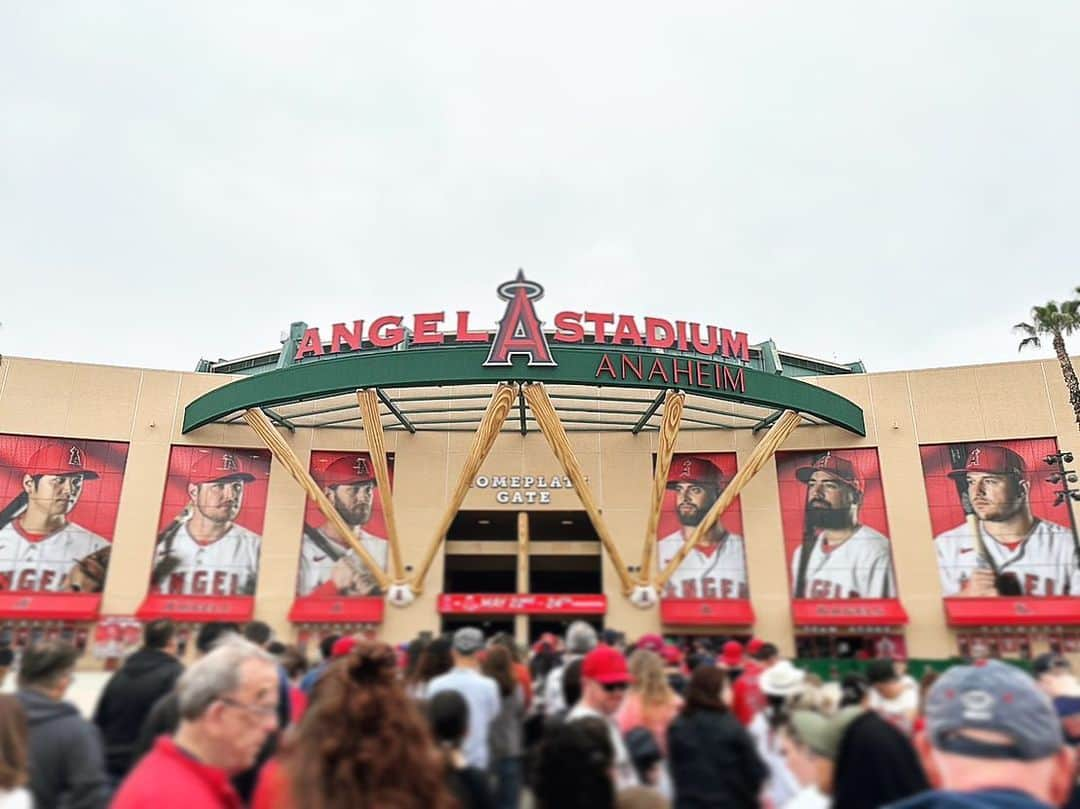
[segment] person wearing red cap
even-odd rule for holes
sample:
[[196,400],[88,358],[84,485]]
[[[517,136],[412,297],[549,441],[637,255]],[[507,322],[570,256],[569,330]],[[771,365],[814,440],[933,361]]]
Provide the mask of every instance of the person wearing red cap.
[[1043,596],[1080,595],[1080,559],[1072,529],[1036,517],[1032,512],[1030,498],[1031,483],[1022,457],[1007,447],[982,444],[968,447],[964,466],[948,473],[957,484],[961,499],[975,514],[985,550],[985,557],[967,521],[934,538],[944,596],[986,596],[1009,595]]
[[[317,528],[304,524],[297,592],[302,596],[317,594],[361,596],[378,594],[379,588],[375,578],[331,523],[327,522]],[[329,500],[360,542],[385,571],[387,565],[388,543],[386,539],[370,533],[363,528],[371,519],[376,483],[368,454],[348,454],[337,459],[316,476]]]
[[[101,591],[103,584],[109,543],[103,538],[72,521],[69,516],[79,500],[85,482],[98,479],[98,473],[86,467],[82,448],[70,442],[50,442],[33,454],[23,471],[22,492],[4,511],[7,517],[0,526],[0,590],[52,591],[73,590]],[[87,565],[89,556],[99,560],[100,570],[92,583],[80,565]]]
[[572,707],[566,717],[567,722],[584,717],[593,716],[603,719],[608,728],[615,755],[614,766],[615,785],[617,789],[638,785],[639,781],[615,718],[626,694],[631,679],[626,660],[620,652],[612,647],[601,644],[584,656],[581,670],[582,694],[578,703]]
[[[743,537],[730,533],[719,519],[680,565],[668,583],[665,596],[681,598],[748,598],[748,591]],[[661,570],[678,554],[724,489],[722,473],[713,463],[699,456],[679,455],[673,459],[666,487],[675,492],[675,507],[681,528],[658,541],[658,557]]]
[[154,590],[170,594],[227,596],[254,594],[261,544],[261,536],[234,522],[241,508],[245,486],[257,479],[246,468],[242,453],[231,450],[214,448],[196,450],[197,455],[189,469],[187,491],[190,500],[186,507],[162,533],[157,544],[152,578]]
[[792,558],[792,579],[796,598],[825,599],[848,598],[894,598],[896,593],[889,538],[858,521],[865,488],[852,461],[840,453],[828,451],[814,455],[809,465],[796,469],[796,478],[807,485],[805,508],[803,541]]

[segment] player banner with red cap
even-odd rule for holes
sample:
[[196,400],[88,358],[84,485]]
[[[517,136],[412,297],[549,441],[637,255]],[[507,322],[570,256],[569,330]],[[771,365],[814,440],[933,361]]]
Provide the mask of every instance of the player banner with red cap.
[[793,597],[799,600],[896,599],[897,591],[877,450],[872,447],[838,450],[797,451],[777,453],[777,472],[785,549]]
[[196,596],[206,598],[254,596],[257,579],[271,458],[267,449],[173,446],[170,453],[169,466],[155,546],[151,576],[150,592],[173,596]]
[[[128,443],[10,435],[0,435],[0,591],[40,593],[32,608],[20,601],[13,613],[0,604],[0,616],[34,617],[34,612],[50,613],[45,594],[98,594],[104,589],[128,449]],[[74,603],[69,595],[65,604]]]
[[[389,548],[380,492],[370,454],[366,452],[316,451],[311,454],[310,469],[312,476],[357,538],[385,572]],[[377,581],[328,522],[312,500],[308,499],[300,544],[300,556],[297,580],[297,604],[315,599],[339,601],[343,598],[369,598],[381,595]],[[394,468],[392,455],[387,461],[392,485]],[[308,611],[322,609],[318,604],[301,608]]]
[[[676,556],[737,471],[736,453],[677,453],[672,456],[665,496],[662,503],[657,532],[657,563],[660,571]],[[737,497],[712,530],[685,559],[668,582],[663,598],[703,600],[724,599],[749,599],[740,501]]]
[[[982,620],[987,623],[1062,623],[1059,616],[1041,607],[1029,609],[1023,606],[1024,599],[1047,599],[1059,604],[1062,598],[1080,596],[1080,551],[1068,499],[1057,497],[1067,482],[1049,480],[1060,467],[1046,462],[1059,451],[1055,438],[981,441],[920,446],[920,451],[941,584],[950,623],[961,626]],[[1010,601],[1006,608],[990,610],[988,606],[995,597]]]

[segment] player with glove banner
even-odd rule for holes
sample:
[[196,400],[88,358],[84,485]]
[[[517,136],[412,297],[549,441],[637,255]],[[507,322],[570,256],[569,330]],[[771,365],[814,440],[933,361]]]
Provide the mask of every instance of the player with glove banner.
[[85,482],[98,480],[99,474],[85,467],[82,450],[75,444],[55,442],[42,447],[31,457],[23,471],[22,492],[0,511],[0,590],[100,592],[103,588],[111,547],[107,540],[71,520],[69,516],[79,501]]
[[[380,594],[378,584],[371,572],[337,533],[331,523],[327,522],[317,528],[304,524],[298,580],[298,595],[318,595],[368,596]],[[388,551],[387,540],[370,533],[363,528],[371,519],[376,483],[369,459],[363,455],[348,455],[334,461],[323,472],[315,474],[327,497],[359,541],[385,571]]]

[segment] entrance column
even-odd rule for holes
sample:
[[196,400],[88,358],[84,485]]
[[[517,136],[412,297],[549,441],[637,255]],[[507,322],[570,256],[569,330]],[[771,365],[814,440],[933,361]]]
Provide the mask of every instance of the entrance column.
[[[529,522],[527,512],[519,512],[517,516],[517,547],[516,588],[517,594],[524,594],[529,592]],[[524,614],[517,614],[514,618],[514,634],[516,643],[527,647],[529,642],[529,616]]]

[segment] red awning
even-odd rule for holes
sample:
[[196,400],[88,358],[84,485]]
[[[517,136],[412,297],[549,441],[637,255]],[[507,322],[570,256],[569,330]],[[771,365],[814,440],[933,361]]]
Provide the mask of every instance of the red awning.
[[0,618],[30,620],[93,621],[97,619],[102,598],[102,594],[4,591],[0,593]]
[[906,625],[910,620],[899,599],[794,599],[792,603],[792,613],[795,626],[893,626]]
[[750,601],[746,599],[690,599],[668,598],[661,600],[661,618],[663,624],[688,626],[697,625],[726,626],[752,626],[756,619]]
[[605,595],[587,594],[583,595],[571,594],[463,594],[456,593],[439,595],[438,610],[442,614],[512,615],[516,614],[537,615],[597,615],[606,613],[606,599]]
[[967,598],[947,598],[943,601],[949,626],[1031,625],[1080,625],[1080,601],[1075,597],[1029,597],[1013,598],[1001,597]]
[[294,600],[287,619],[294,623],[322,623],[326,622],[343,623],[380,623],[384,615],[384,600],[380,597],[305,597]]
[[136,612],[136,617],[143,621],[165,618],[181,621],[206,622],[218,621],[243,622],[251,620],[254,612],[254,596],[191,596],[156,594],[152,593],[147,596]]

